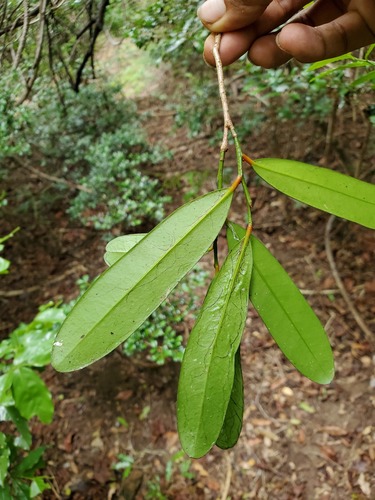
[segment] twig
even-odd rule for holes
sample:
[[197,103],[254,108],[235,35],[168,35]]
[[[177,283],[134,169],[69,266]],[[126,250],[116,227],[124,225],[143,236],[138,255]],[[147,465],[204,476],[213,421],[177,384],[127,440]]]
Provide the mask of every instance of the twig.
[[325,295],[328,296],[337,294],[341,293],[339,289],[328,289],[320,290],[304,289],[300,289],[301,294],[305,296]]
[[39,30],[37,38],[37,43],[36,45],[34,62],[31,68],[32,72],[31,76],[27,78],[26,83],[26,88],[23,95],[21,97],[17,102],[16,105],[22,104],[29,96],[33,86],[38,74],[40,63],[42,56],[43,45],[45,33],[45,24],[46,14],[47,0],[40,0],[39,7],[40,11],[39,26]]
[[245,196],[248,213],[248,224],[252,224],[251,207],[251,198],[245,181],[243,175],[242,161],[243,157],[237,134],[230,116],[228,103],[225,86],[222,62],[219,51],[221,39],[221,34],[216,34],[213,50],[213,55],[215,62],[219,87],[219,91],[222,104],[224,123],[224,129],[223,138],[220,150],[220,158],[218,180],[222,183],[222,175],[224,164],[225,153],[228,149],[228,132],[230,131],[234,142],[236,155],[237,167],[237,172],[241,179],[243,190]]
[[231,454],[227,454],[226,456],[227,468],[226,476],[223,491],[221,496],[221,500],[227,500],[229,494],[230,488],[231,483],[232,473]]
[[109,4],[109,0],[102,0],[101,4],[99,5],[97,17],[94,24],[91,37],[90,45],[86,52],[76,73],[75,82],[73,90],[76,92],[78,92],[82,80],[83,72],[88,61],[92,59],[94,52],[96,40],[103,29],[106,10]]
[[330,238],[330,234],[332,227],[334,221],[336,217],[333,215],[331,215],[328,220],[326,225],[325,234],[325,248],[327,256],[328,261],[331,269],[332,274],[341,293],[341,294],[347,305],[349,310],[351,313],[357,324],[364,334],[366,339],[372,344],[374,343],[374,336],[360,314],[355,307],[348,293],[345,288],[344,284],[339,274],[334,258],[331,247]]
[[261,391],[262,393],[262,387],[260,387],[260,388],[257,392],[254,401],[254,403],[256,407],[262,415],[266,419],[271,421],[279,426],[280,424],[279,420],[278,420],[267,413],[265,409],[263,407],[260,401]]
[[13,70],[17,69],[20,63],[22,53],[26,44],[26,40],[28,32],[29,26],[29,11],[28,2],[29,1],[25,0],[23,1],[24,7],[24,20],[22,32],[19,43],[18,49],[15,58],[13,62]]
[[26,165],[22,165],[22,167],[29,170],[38,177],[41,178],[48,180],[52,182],[65,185],[72,189],[74,189],[88,193],[93,193],[92,189],[88,188],[85,186],[69,181],[68,180],[51,175],[45,173],[31,166]]
[[327,160],[331,152],[336,122],[338,106],[339,104],[339,96],[335,95],[333,100],[331,113],[329,118],[326,136],[325,141],[325,147],[323,155]]
[[224,121],[224,127],[223,138],[221,146],[221,151],[226,152],[228,149],[228,131],[230,131],[233,137],[233,138],[237,137],[230,115],[224,80],[223,68],[219,52],[219,50],[221,39],[221,34],[215,34],[215,41],[213,50],[213,54],[215,61],[218,81],[219,87],[219,91],[222,104],[223,113]]
[[[27,294],[35,292],[39,290],[44,287],[45,287],[45,282],[39,285],[35,285],[24,289],[20,289],[8,291],[4,291],[0,290],[0,297],[10,298],[14,297],[18,297]],[[46,279],[48,285],[55,284],[59,282],[64,280],[68,276],[77,273],[86,273],[88,269],[79,264],[68,270],[63,274],[51,279]]]
[[372,129],[372,124],[370,120],[371,119],[368,119],[366,128],[365,135],[362,145],[359,158],[356,166],[354,175],[356,178],[360,178],[361,171],[363,164],[364,159],[369,143],[369,141]]

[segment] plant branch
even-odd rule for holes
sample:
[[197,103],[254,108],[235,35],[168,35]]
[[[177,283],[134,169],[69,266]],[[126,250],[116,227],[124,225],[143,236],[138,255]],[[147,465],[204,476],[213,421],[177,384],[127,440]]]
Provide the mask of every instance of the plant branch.
[[71,181],[52,175],[47,174],[29,165],[27,165],[22,162],[16,157],[12,157],[13,161],[20,167],[24,168],[28,170],[38,177],[49,181],[58,184],[63,184],[67,186],[71,189],[77,190],[88,193],[92,193],[92,190],[83,185],[77,184]]
[[87,63],[87,62],[91,60],[93,55],[96,41],[103,28],[104,24],[104,19],[107,8],[109,4],[109,0],[102,0],[102,1],[99,7],[97,17],[94,25],[92,30],[91,41],[90,45],[86,53],[83,58],[81,63],[76,73],[74,89],[72,89],[76,92],[78,92],[82,80],[83,72]]
[[230,131],[233,137],[233,138],[237,137],[230,115],[224,80],[223,68],[219,52],[220,45],[221,39],[221,34],[215,34],[215,41],[213,49],[213,54],[215,61],[218,81],[219,87],[219,91],[222,104],[223,113],[224,121],[224,127],[223,140],[221,146],[221,151],[227,152],[228,148],[228,131]]
[[336,265],[331,247],[330,238],[330,234],[332,227],[334,221],[336,217],[333,215],[331,215],[328,220],[325,231],[325,248],[328,260],[331,270],[333,276],[339,289],[341,294],[347,305],[349,310],[351,313],[357,324],[364,334],[366,339],[372,344],[374,343],[374,337],[369,328],[356,308],[353,303],[347,291],[341,278]]
[[219,50],[221,41],[221,33],[215,35],[215,41],[213,49],[213,54],[215,62],[217,74],[219,89],[223,112],[224,124],[223,138],[220,150],[220,158],[218,176],[218,187],[222,186],[223,178],[223,171],[225,154],[228,149],[228,133],[231,133],[235,146],[237,165],[237,171],[238,175],[241,179],[243,189],[246,201],[247,208],[248,224],[252,224],[251,207],[252,204],[250,195],[245,181],[243,177],[242,156],[241,146],[230,115],[228,101],[225,86],[223,68]]
[[13,69],[17,69],[20,63],[22,53],[24,49],[26,44],[26,40],[29,27],[29,12],[28,1],[24,0],[24,19],[22,33],[20,39],[19,44],[15,58],[13,64]]
[[40,12],[39,30],[37,40],[37,44],[35,52],[35,57],[34,62],[32,68],[32,74],[26,81],[26,88],[24,93],[21,97],[17,103],[17,106],[21,104],[28,98],[32,88],[37,76],[42,55],[43,44],[45,33],[45,27],[47,0],[40,0],[39,6]]

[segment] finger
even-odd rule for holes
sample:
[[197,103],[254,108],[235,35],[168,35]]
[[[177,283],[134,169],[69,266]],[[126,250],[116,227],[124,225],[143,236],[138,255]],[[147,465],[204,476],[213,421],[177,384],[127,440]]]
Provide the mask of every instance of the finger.
[[[302,9],[306,5],[306,0],[273,0],[256,23],[257,31],[259,35],[263,35],[267,34],[293,18],[297,13],[298,18],[304,16],[311,8],[307,10]],[[335,0],[328,0],[329,3]],[[322,1],[327,3],[327,0]]]
[[[255,39],[261,35],[271,31],[289,19],[306,3],[306,0],[293,0],[279,1],[273,0],[258,20],[248,27],[241,30],[230,32],[223,34],[220,46],[220,55],[224,66],[231,64],[247,52]],[[209,36],[205,42],[204,51],[204,59],[211,65],[215,65],[212,51],[214,44],[214,36]]]
[[264,67],[262,68],[270,69],[278,67],[290,60],[293,56],[280,48],[277,43],[277,34],[270,34],[259,38],[255,41],[248,52],[248,58],[254,65]]
[[267,68],[275,68],[285,63],[292,58],[289,50],[291,44],[295,44],[298,46],[292,48],[292,54],[294,54],[294,49],[298,49],[299,41],[296,33],[291,42],[288,41],[287,47],[281,46],[279,41],[280,37],[277,33],[269,34],[269,32],[273,30],[288,20],[292,26],[293,23],[300,23],[312,26],[320,25],[332,21],[347,11],[347,5],[350,0],[317,0],[310,8],[302,9],[306,1],[301,1],[295,0],[291,2],[281,1],[273,1],[268,7],[257,23],[257,33],[267,35],[260,37],[254,37],[255,43],[249,45],[248,58],[255,64]]
[[204,25],[212,32],[220,32],[235,31],[251,24],[259,18],[271,0],[207,0],[198,10],[198,16]]
[[280,33],[277,41],[280,49],[294,57],[301,62],[313,62],[341,55],[367,45],[375,41],[375,34],[361,16],[356,11],[352,11],[345,14],[332,22],[315,27],[306,26],[301,24],[291,24],[285,27]]
[[294,57],[299,61],[304,63],[322,60],[347,53],[369,44],[375,41],[375,35],[357,12],[350,12],[332,22],[315,28],[299,24],[286,26],[280,33],[277,41],[280,49]]
[[[293,57],[302,63],[313,62],[341,55],[372,43],[375,41],[375,27],[371,27],[367,21],[375,23],[375,1],[372,12],[368,10],[365,17],[361,16],[359,12],[353,10],[334,18],[338,10],[330,9],[327,16],[323,16],[320,9],[298,18],[313,26],[306,25],[299,22],[293,22],[284,27],[277,36],[271,35],[258,38],[251,47],[248,54],[249,58],[254,64],[268,68],[275,68]],[[332,20],[328,22],[319,26],[315,25],[328,17]],[[333,8],[334,2],[329,2]],[[368,2],[367,7],[371,6]]]
[[[220,46],[220,56],[223,66],[226,66],[231,64],[237,60],[248,51],[249,47],[256,37],[256,33],[252,30],[241,30],[231,33],[226,33],[222,35]],[[215,62],[213,54],[214,40],[214,36],[212,33],[206,40],[204,46],[204,58],[206,62],[212,66],[215,66]]]

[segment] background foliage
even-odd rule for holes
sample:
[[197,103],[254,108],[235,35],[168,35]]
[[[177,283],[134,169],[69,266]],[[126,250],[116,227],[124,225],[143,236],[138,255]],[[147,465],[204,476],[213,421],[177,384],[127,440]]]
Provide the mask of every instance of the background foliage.
[[[136,101],[124,98],[120,89],[104,78],[96,67],[95,52],[98,40],[127,39],[149,52],[156,64],[161,64],[176,81],[173,96],[170,86],[156,97],[167,102],[178,126],[188,127],[192,136],[208,134],[208,139],[216,143],[221,132],[221,111],[217,104],[217,86],[212,70],[203,63],[201,55],[205,33],[195,15],[198,2],[168,1],[28,0],[21,2],[11,0],[0,4],[0,179],[8,191],[1,195],[0,208],[6,213],[17,211],[22,214],[35,210],[40,219],[53,206],[62,206],[72,219],[71,223],[106,231],[116,227],[120,232],[132,231],[136,226],[151,225],[163,218],[164,204],[169,201],[153,172],[154,166],[171,156],[149,144],[143,131],[147,116],[139,114]],[[230,94],[238,103],[235,110],[237,127],[241,139],[266,126],[265,115],[282,124],[291,119],[304,125],[308,118],[320,123],[329,143],[331,126],[343,110],[359,114],[370,131],[374,118],[374,108],[363,104],[374,89],[373,53],[370,49],[312,66],[303,66],[291,63],[280,69],[265,71],[241,62],[228,70],[226,76]],[[42,464],[43,448],[33,447],[28,421],[32,416],[48,422],[52,412],[48,388],[37,381],[42,370],[49,362],[50,342],[67,310],[68,306],[53,306],[40,311],[31,323],[21,325],[0,346],[2,356],[0,384],[1,388],[0,408],[1,420],[14,423],[13,433],[0,433],[0,478],[5,492],[9,497],[36,496],[47,486],[45,478],[38,478],[37,470]],[[151,316],[122,348],[126,356],[143,350],[150,361],[161,364],[169,359],[180,360],[182,351],[182,325],[196,300],[191,290],[193,283],[189,281],[181,285],[181,290]],[[36,200],[23,184],[8,190],[10,176],[17,170],[24,176],[36,175],[51,182],[52,188],[42,191]],[[42,403],[36,408],[24,407],[22,395],[31,385],[39,390]],[[0,273],[7,272],[10,264],[6,258],[7,234],[0,234]]]

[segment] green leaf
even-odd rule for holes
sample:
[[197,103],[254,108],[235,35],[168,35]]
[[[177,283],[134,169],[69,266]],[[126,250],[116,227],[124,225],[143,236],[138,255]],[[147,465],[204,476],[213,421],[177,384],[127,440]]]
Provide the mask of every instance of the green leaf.
[[310,405],[310,404],[306,402],[303,402],[299,403],[299,408],[300,408],[304,411],[308,413],[312,414],[316,412],[315,408]]
[[375,70],[371,71],[369,71],[365,73],[365,74],[351,82],[351,86],[354,87],[358,86],[369,81],[375,81]]
[[39,477],[35,477],[32,481],[30,487],[30,497],[33,498],[39,495],[44,491],[50,489],[51,489],[51,487],[43,478]]
[[108,243],[106,247],[106,251],[104,255],[104,260],[108,266],[111,266],[125,254],[127,253],[148,234],[146,233],[140,233],[134,234],[120,236],[112,240]]
[[2,257],[0,257],[0,274],[7,274],[11,263],[10,261]]
[[32,475],[36,470],[43,466],[43,462],[42,457],[45,451],[45,447],[38,447],[28,453],[25,457],[13,470],[13,475],[16,477],[21,478]]
[[18,479],[12,481],[12,495],[13,493],[12,499],[23,500],[30,500],[30,489],[29,485],[24,482],[23,480]]
[[10,406],[6,408],[6,413],[5,418],[12,421],[16,427],[20,435],[15,438],[15,445],[22,448],[26,450],[30,449],[32,441],[32,436],[28,424],[27,420],[21,416],[18,410],[15,406]]
[[369,46],[366,52],[364,57],[366,61],[368,59],[375,48],[375,44],[373,44]]
[[57,329],[62,323],[66,316],[62,308],[57,306],[51,307],[51,303],[40,307],[38,313],[29,324],[21,323],[10,335],[8,343],[2,342],[0,345],[0,358],[3,352],[8,358],[13,357],[13,365],[29,365],[35,367],[43,367],[50,363],[52,346],[56,333]]
[[2,488],[0,485],[0,500],[14,500],[14,497],[11,492],[8,484],[5,484]]
[[[251,240],[254,262],[250,291],[250,300],[265,324],[273,338],[289,361],[305,376],[314,381],[321,384],[327,384],[332,381],[334,373],[333,354],[326,334],[319,320],[285,270],[260,241],[252,235]],[[242,238],[245,230],[237,224],[229,223],[228,236],[228,244],[230,248],[237,240]]]
[[9,392],[12,385],[13,377],[13,375],[11,371],[8,372],[0,376],[0,404],[8,400],[9,398]]
[[237,443],[242,429],[244,406],[244,391],[241,361],[240,346],[235,354],[235,368],[233,384],[230,399],[226,413],[224,423],[219,436],[216,442],[216,444],[219,448],[226,449],[232,448]]
[[295,199],[319,209],[370,228],[375,229],[375,185],[370,184],[331,170],[291,160],[267,158],[254,161],[253,168],[259,176],[272,186]]
[[355,60],[354,56],[350,53],[349,53],[342,55],[321,61],[316,62],[311,64],[308,68],[309,71],[315,71],[327,65],[345,60]]
[[233,188],[213,192],[194,200],[175,211],[99,277],[89,288],[77,303],[65,321],[57,337],[52,354],[52,364],[58,371],[70,371],[82,368],[106,355],[129,337],[163,301],[182,278],[195,264],[206,251],[219,232],[227,215],[233,195]]
[[10,462],[9,461],[10,454],[10,450],[7,443],[6,436],[4,433],[0,432],[0,487],[3,487],[5,483],[5,480],[8,474],[8,470]]
[[27,367],[21,367],[13,371],[13,385],[12,387],[14,400],[17,408],[22,416],[27,419],[37,416],[44,423],[50,423],[52,419],[54,409],[51,395],[48,389],[40,377],[31,369]]
[[252,256],[251,245],[245,245],[245,239],[243,243],[239,243],[227,257],[222,267],[210,286],[199,316],[190,336],[183,358],[178,388],[177,409],[178,429],[182,446],[186,453],[193,458],[199,458],[209,451],[218,438],[224,422],[233,386],[235,358],[246,321],[252,265]]
[[119,471],[123,471],[122,474],[122,478],[125,479],[129,476],[132,471],[134,463],[134,458],[130,455],[128,455],[120,453],[117,457],[117,461],[116,463],[112,465],[112,469]]

